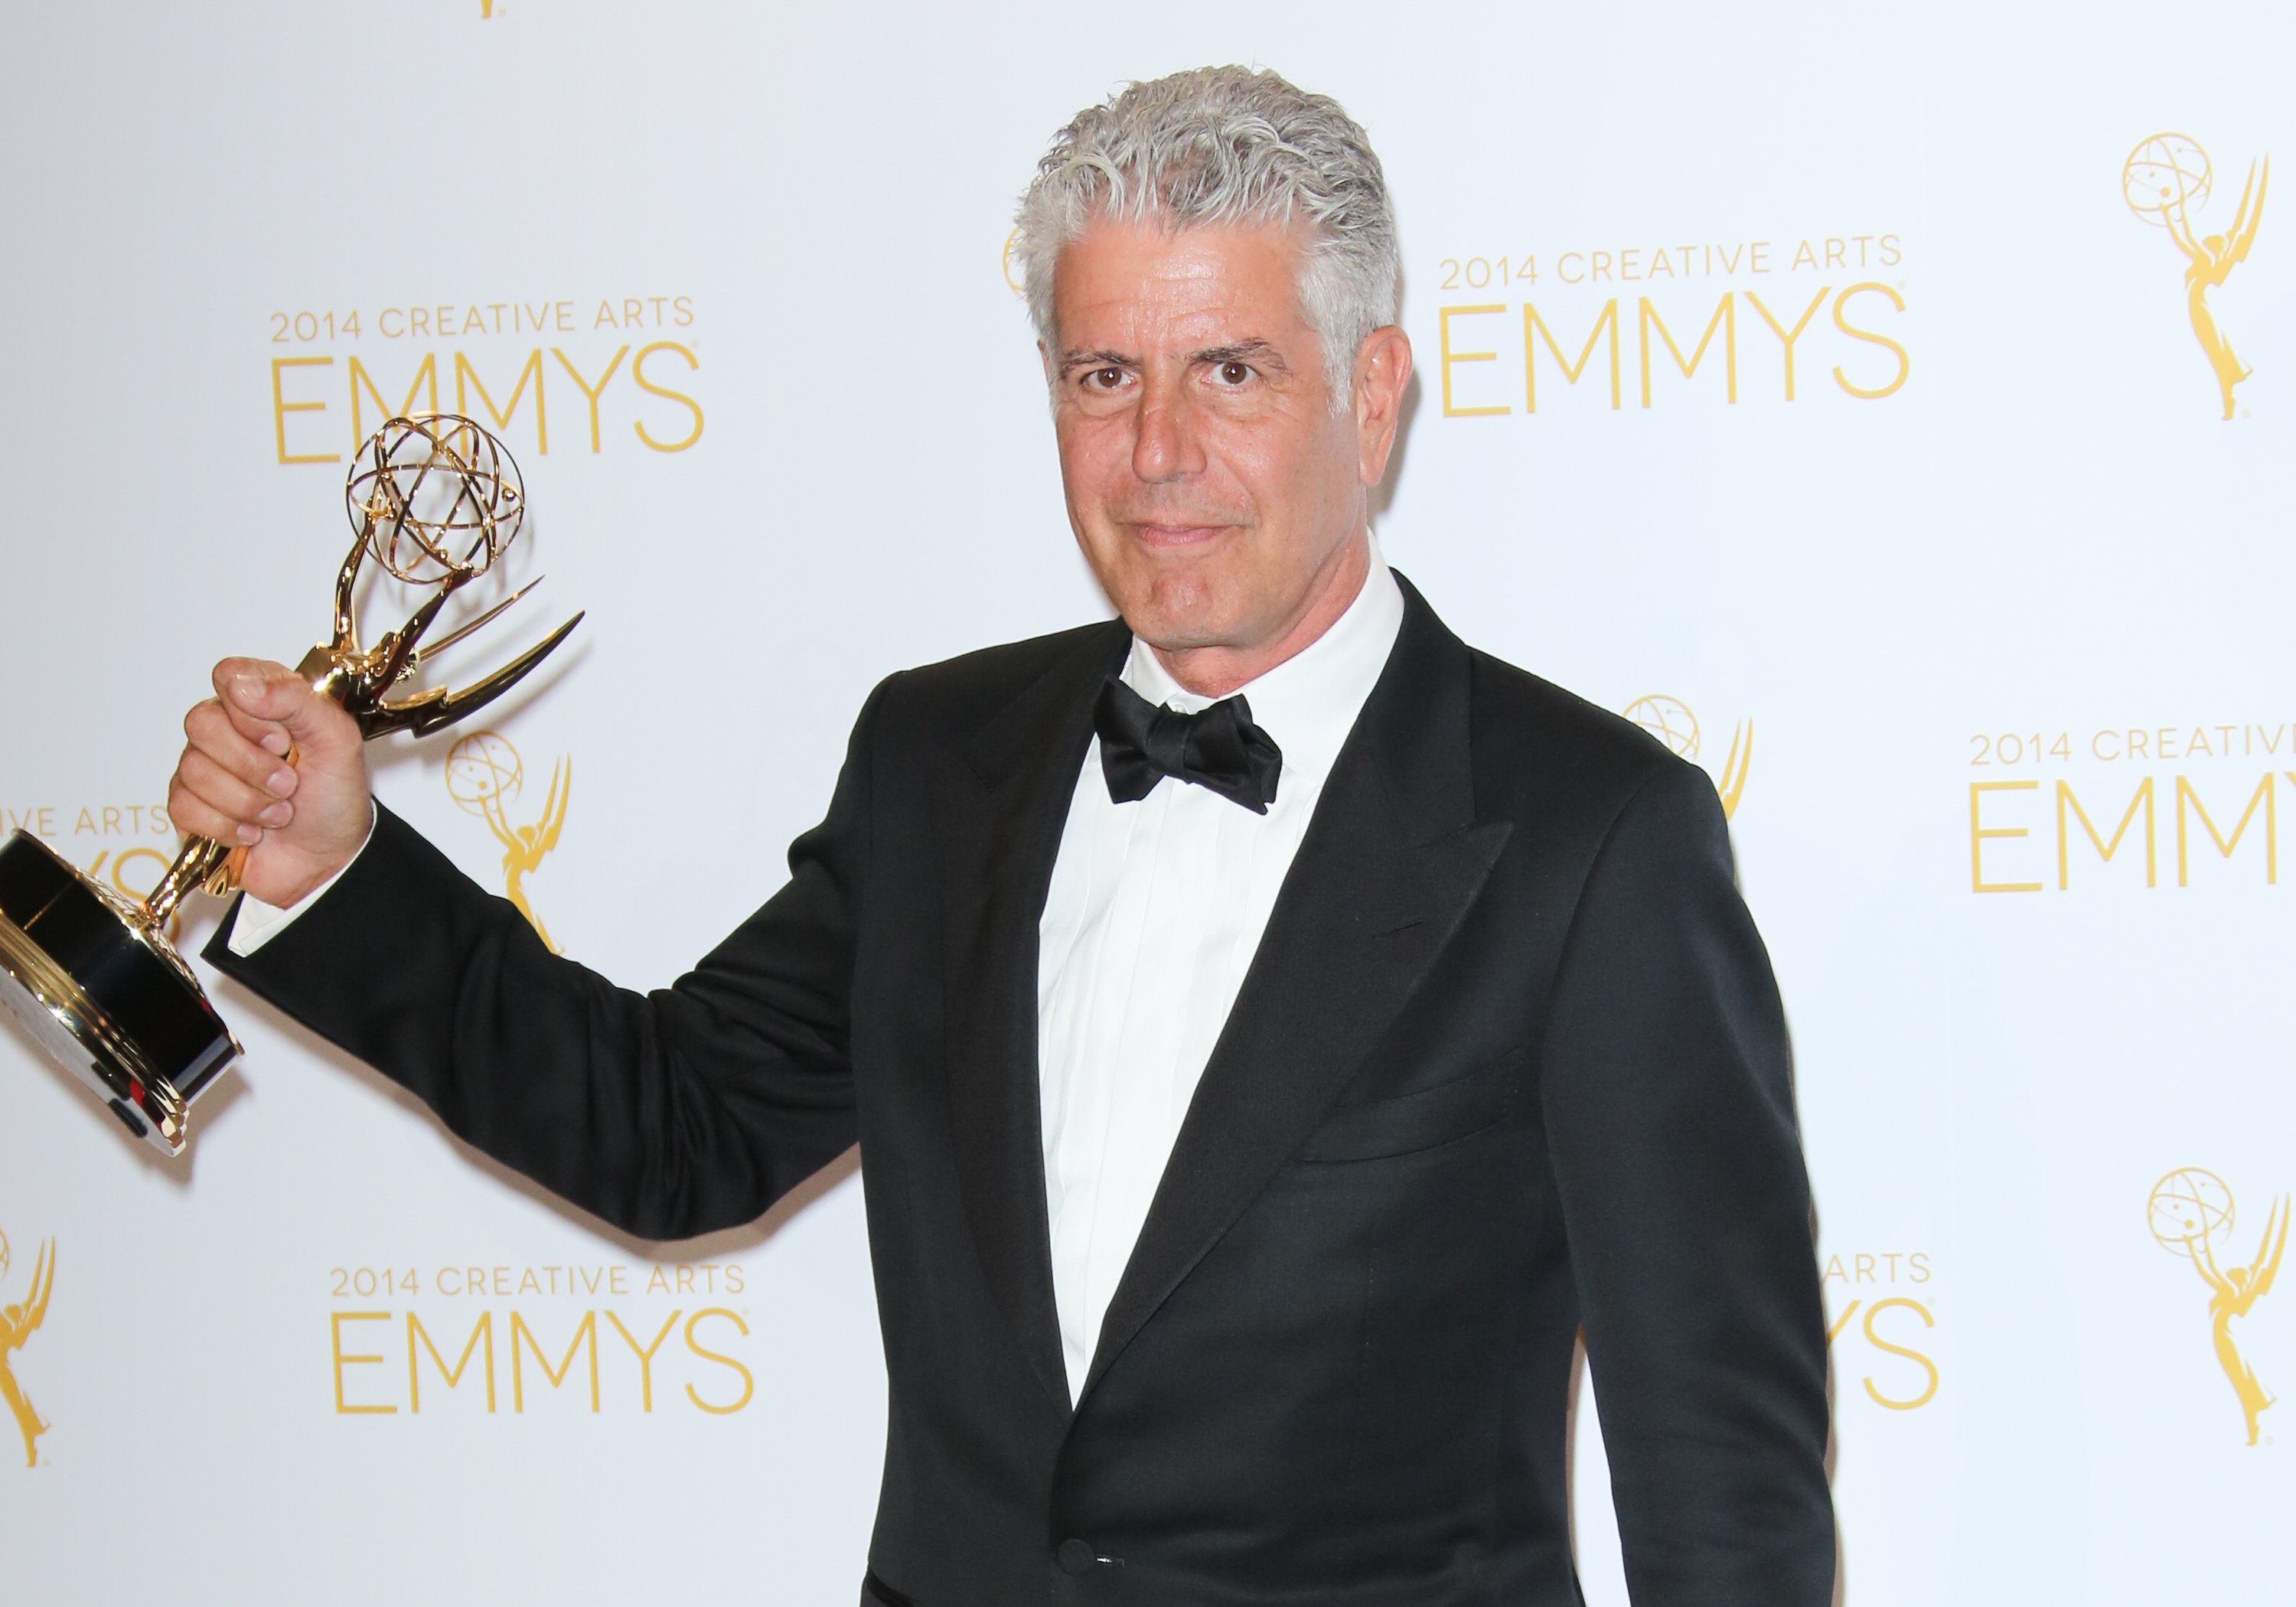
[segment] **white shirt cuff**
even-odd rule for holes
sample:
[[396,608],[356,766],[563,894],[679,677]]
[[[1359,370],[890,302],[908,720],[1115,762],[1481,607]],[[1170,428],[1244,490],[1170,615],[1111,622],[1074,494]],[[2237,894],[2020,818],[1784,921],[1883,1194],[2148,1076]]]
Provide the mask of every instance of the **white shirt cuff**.
[[340,880],[364,851],[373,834],[373,817],[371,812],[369,832],[341,866],[303,898],[289,906],[276,906],[244,893],[226,947],[232,954],[242,957],[250,956],[302,914]]

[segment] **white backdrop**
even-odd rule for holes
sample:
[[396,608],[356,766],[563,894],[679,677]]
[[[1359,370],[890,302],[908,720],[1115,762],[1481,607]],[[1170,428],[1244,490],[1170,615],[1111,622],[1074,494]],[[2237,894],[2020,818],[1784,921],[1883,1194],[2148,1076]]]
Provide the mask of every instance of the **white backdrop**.
[[[344,455],[433,365],[442,405],[498,410],[537,510],[520,572],[551,576],[494,653],[579,605],[590,618],[543,685],[485,717],[523,773],[492,821],[449,791],[449,735],[379,754],[381,792],[486,883],[504,885],[501,830],[537,824],[563,764],[563,830],[521,888],[565,950],[631,986],[664,983],[774,889],[785,841],[817,816],[860,698],[887,671],[1105,612],[1066,536],[1034,351],[999,260],[1012,204],[1052,129],[1121,80],[1214,61],[1259,61],[1340,97],[1372,131],[1398,198],[1421,381],[1381,538],[1467,639],[1669,730],[1732,791],[1742,878],[1785,988],[1828,1279],[1845,1599],[1857,1606],[2280,1598],[2287,1571],[2272,1542],[2296,1488],[2271,1409],[2252,1447],[2234,1373],[2296,1389],[2296,1293],[2235,1288],[2295,1175],[2286,1044],[2296,700],[2287,647],[2296,237],[2269,187],[2239,216],[2252,164],[2290,148],[2296,28],[2284,6],[1799,5],[1409,8],[1234,0],[1155,9],[414,0],[387,9],[280,4],[14,5],[0,15],[0,471],[6,498],[0,809],[97,873],[146,885],[173,843],[157,813],[182,714],[225,652],[295,655],[323,629]],[[857,1190],[849,1162],[758,1228],[669,1248],[624,1242],[470,1155],[407,1100],[228,986],[217,989],[247,1051],[180,1164],[150,1160],[16,1035],[0,1037],[0,1305],[22,1301],[50,1245],[53,1298],[4,1363],[38,1416],[30,1467],[0,1417],[0,1563],[12,1601],[111,1602],[160,1581],[181,1603],[853,1599],[876,1489],[883,1391]],[[1623,1602],[1591,1409],[1578,1434],[1578,1541],[1590,1602]],[[2229,420],[2156,179],[2219,279],[2202,298],[2243,366]]]

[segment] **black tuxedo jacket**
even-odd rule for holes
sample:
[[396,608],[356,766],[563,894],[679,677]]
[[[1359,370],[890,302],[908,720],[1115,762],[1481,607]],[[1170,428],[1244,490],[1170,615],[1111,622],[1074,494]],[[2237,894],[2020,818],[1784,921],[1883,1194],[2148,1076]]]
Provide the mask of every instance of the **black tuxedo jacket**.
[[1722,812],[1707,777],[1628,725],[1459,643],[1409,586],[1399,641],[1333,771],[1191,1107],[1072,1410],[1057,1331],[1040,1146],[1036,1017],[1037,922],[1100,685],[1128,651],[1120,621],[990,650],[890,678],[865,704],[825,821],[792,845],[789,883],[673,988],[639,996],[548,952],[511,905],[483,893],[391,815],[335,889],[250,958],[210,945],[209,960],[420,1095],[456,1134],[636,1234],[670,1239],[748,1220],[858,1139],[889,1381],[889,1441],[864,1603],[943,1607],[1160,1603],[1178,1607],[1560,1607],[1578,1602],[1568,1524],[1565,1416],[1575,1337],[1584,1326],[1637,1607],[1821,1607],[1831,1600],[1835,1545],[1826,1473],[1825,1342],[1780,1007],[1763,948],[1734,887]]

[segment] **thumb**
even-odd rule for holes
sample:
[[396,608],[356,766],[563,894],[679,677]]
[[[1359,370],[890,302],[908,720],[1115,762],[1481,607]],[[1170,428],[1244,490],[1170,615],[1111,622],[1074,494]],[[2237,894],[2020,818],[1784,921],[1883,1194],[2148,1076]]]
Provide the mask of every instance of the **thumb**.
[[253,659],[226,659],[217,665],[213,678],[219,699],[245,733],[276,752],[285,750],[280,736],[310,751],[324,751],[339,744],[343,735],[343,711],[293,671],[275,661]]

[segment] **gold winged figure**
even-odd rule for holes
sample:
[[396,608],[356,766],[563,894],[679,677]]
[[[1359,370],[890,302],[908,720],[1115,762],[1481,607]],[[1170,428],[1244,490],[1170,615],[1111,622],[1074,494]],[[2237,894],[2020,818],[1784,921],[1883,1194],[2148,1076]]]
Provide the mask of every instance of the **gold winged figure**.
[[2256,1303],[2271,1288],[2285,1247],[2289,1230],[2290,1201],[2284,1195],[2270,1209],[2257,1257],[2249,1266],[2218,1269],[2205,1235],[2193,1239],[2194,1263],[2212,1290],[2210,1306],[2214,1346],[2219,1364],[2235,1390],[2244,1413],[2250,1446],[2259,1443],[2259,1414],[2277,1399],[2263,1387],[2251,1365],[2242,1357],[2229,1330],[2234,1317],[2245,1317]]
[[2268,180],[2268,157],[2252,166],[2229,232],[2195,237],[2182,205],[2161,209],[2169,235],[2190,261],[2185,275],[2191,324],[2215,372],[2220,389],[2224,419],[2234,417],[2234,388],[2253,372],[2240,360],[2221,330],[2207,300],[2208,291],[2223,286],[2234,267],[2247,257],[2256,239]]
[[[37,1465],[37,1439],[50,1426],[40,1419],[12,1373],[10,1358],[44,1322],[53,1288],[54,1259],[53,1241],[43,1244],[37,1258],[29,1287],[24,1300],[0,1308],[0,1398],[4,1398],[19,1426],[27,1453],[27,1466]],[[0,1272],[4,1272],[7,1259],[4,1237],[0,1237]]]
[[504,812],[498,794],[488,794],[484,810],[486,821],[505,851],[503,861],[507,898],[523,914],[553,953],[562,953],[530,906],[522,885],[523,875],[540,868],[543,859],[554,849],[564,824],[570,793],[570,759],[562,757],[554,766],[549,791],[541,819],[532,825],[513,825]]

